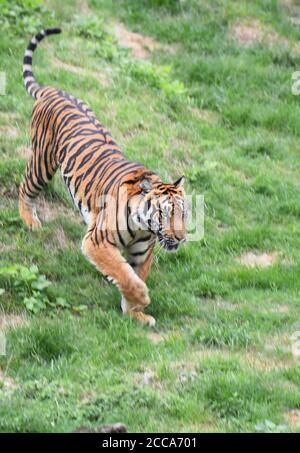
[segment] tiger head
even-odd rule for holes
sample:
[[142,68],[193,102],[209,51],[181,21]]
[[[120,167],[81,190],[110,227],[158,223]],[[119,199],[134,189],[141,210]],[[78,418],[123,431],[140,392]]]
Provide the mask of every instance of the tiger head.
[[137,212],[139,224],[145,229],[157,235],[159,241],[162,247],[168,251],[176,251],[181,243],[186,242],[186,230],[187,210],[185,204],[185,195],[183,187],[184,177],[180,177],[176,182],[172,183],[153,182],[150,178],[144,178],[140,179],[141,197]]

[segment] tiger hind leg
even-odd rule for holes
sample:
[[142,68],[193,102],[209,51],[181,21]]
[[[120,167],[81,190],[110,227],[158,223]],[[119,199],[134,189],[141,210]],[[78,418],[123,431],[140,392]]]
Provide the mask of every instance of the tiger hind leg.
[[35,202],[36,198],[45,187],[57,169],[52,166],[43,171],[44,162],[42,162],[42,156],[34,152],[27,164],[25,175],[19,189],[19,213],[21,218],[28,227],[32,229],[39,229],[42,225],[38,217],[36,210],[36,204]]

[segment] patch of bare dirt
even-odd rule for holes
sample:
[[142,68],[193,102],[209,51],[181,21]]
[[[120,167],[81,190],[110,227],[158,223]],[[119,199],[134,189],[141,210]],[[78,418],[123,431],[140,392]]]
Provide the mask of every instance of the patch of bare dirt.
[[16,151],[18,156],[21,158],[25,159],[29,159],[31,157],[32,153],[32,151],[30,147],[26,146],[19,146]]
[[6,187],[0,187],[0,196],[6,197],[8,199],[14,199],[18,198],[18,187],[15,185],[12,186],[8,188]]
[[298,409],[294,409],[287,412],[286,417],[289,423],[292,427],[296,427],[300,426],[300,410]]
[[213,304],[216,308],[225,309],[230,311],[234,311],[240,309],[242,305],[238,303],[232,303],[228,301],[220,299],[216,301],[212,300],[213,301],[208,301],[208,303]]
[[298,26],[300,25],[300,17],[297,17],[293,16],[289,18],[292,24]]
[[7,125],[3,125],[1,126],[0,127],[0,135],[6,136],[7,137],[14,138],[18,137],[19,133],[18,129],[14,127]]
[[69,208],[58,202],[52,202],[48,201],[43,197],[39,197],[37,200],[37,210],[40,217],[42,221],[51,221],[55,219],[58,215],[62,215],[78,223],[81,223],[81,218],[80,213],[70,208]]
[[82,76],[90,75],[99,81],[103,87],[110,85],[109,84],[111,79],[110,75],[111,69],[108,65],[100,71],[94,71],[90,69],[85,68],[64,62],[59,59],[54,57],[52,60],[52,64],[56,67],[70,72]]
[[197,372],[194,370],[189,371],[183,370],[181,370],[177,378],[177,382],[183,384],[187,382],[194,382],[197,377]]
[[8,390],[10,391],[14,390],[18,387],[14,379],[5,375],[3,372],[3,371],[0,370],[0,384],[1,384],[0,388],[1,390],[1,386],[4,390]]
[[259,353],[256,351],[247,351],[242,354],[241,358],[245,365],[246,365],[252,369],[255,369],[263,371],[269,371],[283,369],[289,366],[291,362],[287,360],[279,359],[272,357],[268,357],[267,355]]
[[256,254],[252,252],[248,252],[235,259],[239,262],[244,265],[248,267],[268,267],[275,263],[279,255],[275,252],[270,253],[264,252],[265,253]]
[[[0,243],[0,254],[5,252],[9,252],[13,250],[15,250],[15,245],[13,244],[8,244]],[[1,222],[0,225],[1,227]]]
[[250,46],[255,43],[262,40],[264,34],[261,23],[257,20],[249,19],[247,20],[239,20],[235,22],[230,26],[229,31],[229,36],[235,40],[240,44],[246,46]]
[[115,23],[115,35],[120,44],[131,49],[132,55],[136,58],[145,59],[149,57],[150,53],[157,49],[162,49],[174,52],[174,47],[169,45],[165,45],[156,41],[156,40],[151,37],[135,32],[126,29],[126,27],[121,23]]
[[156,332],[155,332],[150,331],[146,333],[146,337],[153,343],[155,344],[159,344],[161,342],[165,340],[165,339],[164,335]]
[[192,110],[192,112],[195,116],[203,121],[205,121],[211,123],[216,123],[218,119],[218,117],[217,113],[207,109],[201,109],[194,107],[190,110]]
[[148,385],[152,383],[157,378],[154,371],[150,370],[146,371],[142,372],[144,373],[136,373],[135,375],[136,377],[140,382],[141,383]]
[[205,352],[201,350],[202,351],[193,351],[189,356],[188,360],[181,361],[175,361],[171,362],[170,367],[175,370],[178,370],[179,374],[179,376],[188,372],[194,373],[195,371],[195,363],[199,360],[197,359],[201,359],[205,357]]
[[90,9],[88,3],[85,1],[81,0],[77,0],[76,3],[76,10],[78,14],[82,15],[86,15],[90,13]]
[[282,305],[277,305],[273,307],[269,310],[269,312],[274,313],[288,313],[290,311],[290,307],[288,305],[284,304]]
[[22,315],[10,313],[5,313],[1,312],[0,315],[0,330],[3,329],[16,328],[16,327],[28,324],[28,320],[23,313],[23,315]]
[[126,425],[122,423],[115,423],[111,424],[106,424],[100,425],[96,427],[90,428],[92,427],[80,427],[73,431],[75,433],[126,433],[127,431],[127,425]]
[[82,404],[89,404],[91,400],[93,400],[97,395],[96,391],[92,390],[85,392],[82,396],[82,401],[81,399]]
[[293,7],[294,5],[294,0],[280,0],[280,4],[285,7]]
[[13,112],[0,112],[0,118],[2,118],[8,120],[16,120],[18,118],[18,114]]
[[265,349],[268,351],[276,351],[278,350],[283,352],[284,353],[288,354],[292,354],[292,347],[291,338],[288,334],[284,334],[282,335],[275,335],[266,339],[265,344]]
[[246,175],[242,172],[238,170],[234,170],[234,175],[239,179],[244,182],[246,182],[250,180],[251,179],[250,177]]
[[203,360],[211,358],[230,359],[235,357],[245,365],[250,368],[254,368],[259,370],[270,371],[278,369],[283,369],[291,365],[294,361],[290,358],[280,358],[272,357],[267,353],[262,354],[255,350],[244,351],[243,354],[238,354],[234,356],[227,351],[213,351],[209,349],[202,348],[191,352],[186,360],[180,361],[175,361],[171,363],[171,368],[178,371],[178,381],[183,382],[196,379],[197,375],[197,367]]
[[156,374],[153,370],[145,370],[142,372],[138,372],[132,373],[132,376],[135,383],[142,386],[149,385],[154,388],[161,390],[163,387]]
[[54,233],[54,234],[59,245],[61,249],[63,249],[67,247],[68,241],[65,235],[64,231],[62,227],[57,227]]
[[276,45],[280,44],[290,48],[296,52],[300,51],[299,43],[292,43],[286,38],[280,35],[276,32],[265,27],[259,20],[251,18],[245,19],[240,19],[235,22],[230,26],[229,31],[229,37],[234,40],[238,42],[241,46],[249,47],[256,43],[263,42],[270,46]]
[[286,9],[287,13],[290,17],[289,18],[292,24],[296,25],[300,25],[300,6],[295,4],[296,3],[292,0],[281,0],[280,2],[283,8]]

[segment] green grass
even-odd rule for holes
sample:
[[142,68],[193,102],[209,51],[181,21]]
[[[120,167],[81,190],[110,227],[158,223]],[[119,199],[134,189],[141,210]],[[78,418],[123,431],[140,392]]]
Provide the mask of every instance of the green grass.
[[[300,367],[292,352],[290,335],[299,329],[300,289],[299,277],[300,267],[299,98],[291,93],[292,73],[299,68],[300,59],[295,46],[300,37],[300,30],[289,18],[298,14],[299,2],[290,5],[274,0],[232,1],[111,0],[67,1],[48,0],[42,8],[37,1],[25,1],[21,11],[12,2],[6,2],[8,10],[1,18],[0,70],[7,73],[7,95],[0,97],[0,267],[22,265],[16,273],[0,273],[0,319],[20,319],[20,324],[6,329],[8,355],[0,357],[0,432],[72,431],[79,426],[121,421],[127,424],[129,431],[299,431],[300,427],[289,415],[290,411],[300,410]],[[63,27],[62,36],[49,38],[34,55],[34,69],[39,82],[59,87],[86,101],[112,133],[128,157],[142,161],[166,180],[187,175],[187,192],[205,194],[205,236],[201,242],[188,243],[176,254],[169,255],[159,250],[148,283],[153,301],[148,310],[158,321],[154,334],[121,315],[118,292],[81,256],[80,245],[85,230],[58,175],[43,194],[48,219],[39,232],[29,232],[18,217],[17,190],[27,162],[20,149],[30,146],[30,117],[33,101],[24,91],[21,66],[24,49],[30,36],[42,26],[55,25]],[[146,34],[161,43],[144,62],[136,59],[113,37],[113,24],[118,21],[132,31]],[[265,40],[246,47],[229,36],[234,23],[241,21],[260,21],[260,27],[278,37],[272,44]],[[248,252],[277,254],[275,262],[267,268],[243,266],[237,258]],[[43,275],[52,284],[46,288],[31,282],[45,282]],[[39,268],[34,277],[25,270],[34,265]]]

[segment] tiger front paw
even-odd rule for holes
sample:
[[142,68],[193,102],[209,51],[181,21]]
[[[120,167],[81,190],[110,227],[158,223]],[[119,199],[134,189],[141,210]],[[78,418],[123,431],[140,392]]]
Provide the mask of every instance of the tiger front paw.
[[129,312],[128,314],[136,319],[142,324],[147,325],[150,327],[154,327],[156,323],[156,321],[154,317],[150,315],[148,315],[142,312],[137,312],[131,311],[133,312]]
[[121,303],[121,307],[124,315],[126,314],[136,319],[141,323],[148,326],[153,327],[155,326],[156,322],[155,318],[150,315],[145,314],[143,311],[137,311],[142,308],[140,307],[133,307],[128,303],[124,297],[122,297]]

